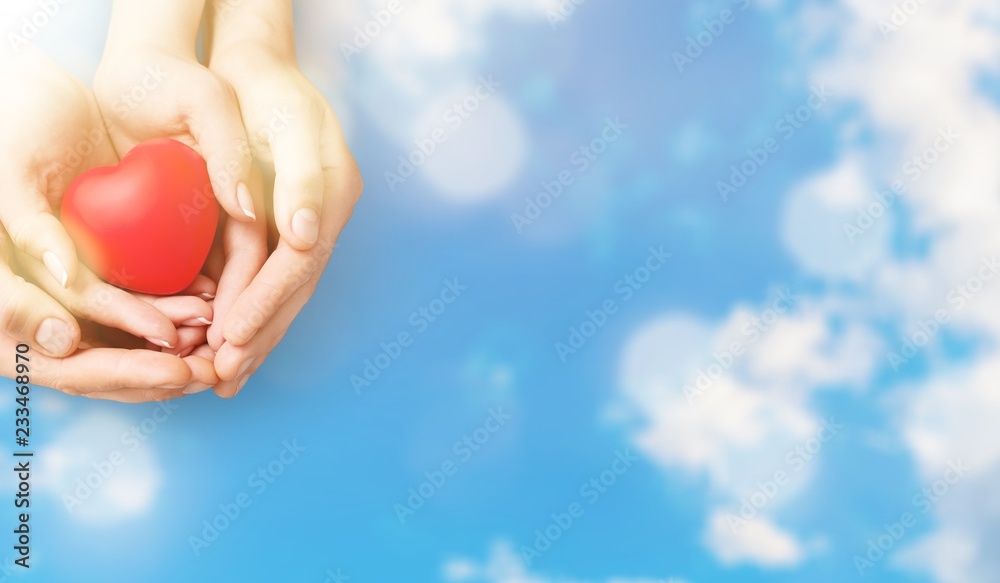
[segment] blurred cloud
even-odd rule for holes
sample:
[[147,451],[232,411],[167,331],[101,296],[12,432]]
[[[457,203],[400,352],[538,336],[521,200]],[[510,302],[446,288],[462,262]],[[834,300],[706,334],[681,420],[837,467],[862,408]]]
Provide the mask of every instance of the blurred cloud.
[[[758,349],[742,331],[752,316],[749,310],[738,309],[717,328],[688,316],[667,315],[649,323],[632,335],[622,355],[621,387],[626,409],[634,415],[633,440],[642,451],[665,469],[708,474],[714,498],[737,513],[740,499],[756,489],[755,482],[787,469],[787,453],[817,430],[818,423],[799,396],[788,391],[789,386],[758,381],[751,372],[760,358]],[[747,544],[743,535],[722,536],[713,517],[707,520],[706,544],[717,557],[726,562],[744,560],[766,565],[798,561],[802,554],[795,539],[777,529],[766,519],[806,481],[807,471],[794,477],[773,503],[751,518],[752,531],[770,535],[773,543]],[[731,350],[738,343],[742,349]]]
[[93,524],[118,522],[143,515],[153,508],[161,481],[161,472],[150,444],[130,441],[125,438],[134,428],[127,420],[109,413],[92,413],[80,417],[60,431],[56,438],[38,451],[36,458],[38,466],[37,472],[33,477],[37,491],[54,497],[54,507],[62,509],[74,520]]
[[866,176],[860,157],[853,156],[844,158],[833,168],[804,182],[795,188],[786,200],[781,229],[786,248],[805,270],[823,277],[857,280],[868,276],[887,259],[891,219],[888,212],[873,220],[873,224],[862,232],[845,232],[844,225],[856,225],[859,211],[877,200],[869,194],[874,190]]
[[[895,557],[896,564],[929,572],[943,583],[993,581],[1000,572],[1000,559],[994,551],[1000,517],[1000,505],[994,494],[1000,482],[1000,443],[989,437],[995,433],[996,420],[1000,417],[1000,395],[996,390],[996,379],[1000,377],[1000,360],[980,360],[972,369],[938,374],[921,387],[908,402],[900,415],[905,441],[914,455],[922,481],[930,490],[928,513],[932,512],[939,522],[938,530],[915,542]],[[958,465],[969,468],[953,484],[946,482],[947,490],[939,481],[949,468]]]
[[[519,175],[527,153],[527,132],[518,113],[510,107],[502,96],[496,96],[481,104],[460,127],[449,133],[447,141],[437,146],[437,150],[428,158],[422,174],[434,188],[435,193],[453,202],[466,203],[477,202],[503,193],[505,187]],[[432,104],[426,115],[436,119],[450,106],[445,103]],[[429,124],[430,128],[423,135],[428,136],[435,126]],[[460,102],[464,97],[459,96],[454,100]]]
[[509,542],[499,541],[492,545],[489,558],[482,564],[466,558],[452,559],[444,564],[443,573],[446,581],[477,583],[689,583],[685,580],[676,578],[664,579],[615,577],[598,581],[587,581],[562,577],[540,575],[531,572],[517,552]]
[[795,566],[804,558],[805,552],[795,537],[785,532],[765,518],[759,518],[749,522],[741,529],[734,531],[728,521],[726,512],[720,510],[713,513],[709,519],[709,525],[705,535],[705,543],[720,560],[727,564],[737,564],[743,562],[749,562],[768,567],[788,567]]
[[[622,352],[620,382],[625,411],[632,411],[632,438],[642,451],[668,471],[682,470],[709,478],[714,509],[708,513],[703,540],[708,548],[724,564],[747,562],[767,567],[797,565],[807,556],[806,545],[776,524],[775,517],[807,490],[826,443],[840,430],[836,420],[820,420],[809,399],[814,391],[826,388],[865,388],[879,364],[881,341],[863,321],[842,322],[860,309],[858,305],[840,298],[819,298],[780,287],[758,306],[735,305],[726,317],[714,324],[683,314],[665,315],[649,322],[633,333]],[[778,487],[760,486],[781,479]]]
[[[504,92],[505,79],[499,78],[500,92],[480,104],[457,127],[448,121],[449,110],[467,98],[478,77],[492,74],[486,68],[493,47],[489,42],[488,26],[501,17],[548,27],[546,12],[558,6],[560,0],[484,0],[472,3],[455,0],[425,0],[402,3],[402,10],[388,18],[384,12],[387,3],[377,0],[355,0],[335,9],[325,8],[319,10],[323,17],[304,23],[317,37],[360,40],[354,46],[366,45],[350,56],[351,66],[346,68],[349,83],[358,95],[367,96],[358,105],[368,113],[369,120],[400,148],[400,154],[406,156],[439,127],[447,137],[427,158],[426,166],[417,170],[421,179],[426,179],[443,201],[466,204],[484,201],[497,195],[519,175],[529,151],[529,135],[518,111],[508,105]],[[345,58],[343,41],[327,53],[333,58]],[[358,36],[372,21],[377,22],[368,29],[379,33],[368,39]]]
[[[932,332],[922,344],[931,359],[927,376],[898,387],[892,403],[904,442],[909,446],[922,480],[933,480],[948,462],[961,458],[972,468],[959,486],[964,495],[945,499],[931,508],[939,529],[895,555],[894,564],[925,572],[943,583],[1000,580],[1000,562],[986,546],[995,539],[1000,510],[972,493],[994,491],[1000,483],[1000,451],[986,436],[991,435],[999,406],[995,391],[1000,333],[997,293],[952,295],[962,284],[970,284],[1000,246],[998,234],[1000,172],[991,158],[1000,146],[1000,117],[995,104],[979,90],[978,78],[987,71],[997,74],[1000,39],[996,26],[1000,5],[982,0],[962,0],[946,3],[876,3],[848,0],[837,7],[847,25],[828,31],[835,47],[810,66],[815,78],[828,82],[843,102],[859,104],[862,123],[876,131],[873,144],[842,143],[841,161],[833,169],[805,179],[800,192],[838,192],[845,201],[873,188],[859,178],[858,159],[888,159],[872,182],[886,185],[899,178],[908,188],[900,202],[911,222],[893,236],[926,237],[927,249],[918,257],[893,256],[880,261],[879,276],[864,280],[863,293],[907,334],[944,312],[952,332],[973,333],[982,340],[969,362],[952,362],[944,350],[945,337]],[[807,268],[836,283],[870,271],[871,256],[862,252],[855,272],[843,269],[844,254],[808,248],[801,237],[785,238],[791,252]],[[853,315],[856,324],[864,326],[864,311]],[[804,11],[802,25],[817,23]],[[825,230],[827,239],[833,241],[833,223]],[[956,374],[957,365],[967,372]]]
[[[773,298],[734,303],[713,319],[678,311],[649,315],[623,342],[614,412],[639,450],[671,479],[704,478],[709,487],[700,541],[724,567],[747,563],[770,569],[800,566],[819,550],[803,541],[802,525],[790,526],[792,512],[810,495],[822,453],[798,471],[788,461],[789,453],[815,437],[824,426],[817,391],[844,388],[863,391],[885,381],[894,392],[884,405],[894,439],[907,447],[920,481],[933,482],[953,459],[962,458],[971,468],[958,486],[962,494],[943,498],[930,509],[930,519],[892,551],[890,563],[943,583],[1000,581],[1000,563],[991,544],[1000,534],[1000,503],[993,502],[1000,479],[1000,445],[992,437],[1000,407],[995,384],[1000,372],[1000,296],[990,286],[970,297],[954,296],[1000,248],[1000,167],[993,159],[1000,148],[1000,118],[994,98],[981,92],[980,78],[1000,71],[1000,6],[985,0],[914,3],[919,9],[888,29],[899,3],[842,0],[838,2],[759,2],[754,5],[789,12],[776,26],[800,40],[802,50],[788,50],[813,80],[832,88],[833,160],[811,175],[800,171],[779,207],[778,238],[810,292],[791,290],[795,304],[770,320]],[[302,2],[303,57],[333,88],[334,71],[345,71],[336,84],[392,144],[383,154],[390,161],[413,152],[438,127],[448,132],[416,176],[441,205],[486,203],[501,195],[535,155],[561,162],[564,152],[534,135],[505,84],[454,128],[443,119],[456,102],[465,101],[502,47],[489,38],[492,25],[511,18],[542,36],[551,33],[544,13],[560,0],[409,1],[347,65],[340,47],[387,5],[385,0],[313,1]],[[81,417],[39,455],[38,488],[62,501],[116,449],[129,424],[121,417]],[[154,451],[144,444],[70,517],[88,522],[146,516],[156,500],[161,477]],[[87,80],[93,72],[110,1],[70,3],[36,41]],[[530,570],[511,543],[499,542],[484,559],[458,558],[443,566],[448,581],[520,583],[571,582]],[[886,352],[941,309],[949,314],[948,334],[934,335],[921,350],[927,365],[918,378],[889,375]],[[666,146],[681,164],[696,165],[710,157],[722,139],[693,117],[665,124],[679,129]],[[729,518],[777,471],[789,472],[789,482],[740,529],[732,529]],[[468,373],[499,391],[528,372],[514,363],[509,368],[490,365]],[[588,178],[594,190],[613,193],[622,186],[610,169],[596,168]],[[879,217],[869,211],[895,180],[907,187]],[[715,4],[695,2],[689,12],[692,27],[718,13]],[[958,356],[947,349],[950,334],[977,340],[975,348]],[[39,397],[38,412],[59,414],[67,401]],[[606,212],[595,204],[565,206],[562,214]],[[35,0],[4,4],[6,10],[37,11]],[[602,579],[599,583],[644,583],[641,579]],[[809,83],[788,72],[789,87]],[[860,226],[863,232],[850,237],[844,225]],[[745,298],[758,298],[760,290],[740,290]],[[740,342],[745,353],[732,354],[733,342]],[[81,38],[97,52],[80,49]]]

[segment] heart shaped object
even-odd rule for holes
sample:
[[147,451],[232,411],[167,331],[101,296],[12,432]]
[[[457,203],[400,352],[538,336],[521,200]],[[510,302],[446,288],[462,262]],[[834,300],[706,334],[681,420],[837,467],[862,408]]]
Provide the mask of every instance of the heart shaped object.
[[192,284],[202,269],[213,242],[219,216],[219,207],[212,188],[205,160],[190,147],[170,138],[145,141],[133,148],[117,165],[94,168],[76,178],[65,193],[61,207],[61,220],[75,244],[81,260],[103,279],[117,286],[137,292],[159,295],[174,295]]

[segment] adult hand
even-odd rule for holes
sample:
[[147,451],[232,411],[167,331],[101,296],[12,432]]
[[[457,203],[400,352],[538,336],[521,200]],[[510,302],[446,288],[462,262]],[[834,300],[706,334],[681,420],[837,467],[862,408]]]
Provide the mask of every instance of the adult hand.
[[[92,92],[39,53],[27,51],[20,57],[0,61],[0,74],[5,81],[0,91],[0,114],[5,118],[4,131],[0,133],[0,324],[0,331],[9,337],[27,343],[41,353],[56,358],[74,353],[80,340],[80,328],[71,314],[142,337],[161,347],[176,347],[180,341],[173,321],[150,304],[100,280],[78,262],[72,241],[53,213],[70,183],[81,173],[94,167],[118,162]],[[33,284],[22,279],[23,272],[10,262],[17,253],[23,268],[31,270]],[[187,317],[205,317],[204,306],[198,306]]]
[[94,82],[95,92],[115,149],[121,157],[140,142],[155,138],[172,138],[193,148],[205,158],[216,197],[229,216],[238,221],[252,222],[257,216],[247,185],[251,164],[246,135],[235,96],[229,86],[199,63],[196,52],[196,38],[205,0],[115,0],[106,48]]
[[[342,136],[337,118],[320,92],[300,72],[295,62],[290,1],[248,0],[237,10],[224,14],[224,6],[217,0],[209,5],[210,30],[213,36],[209,45],[209,68],[234,88],[254,154],[274,177],[269,216],[281,238],[259,272],[254,275],[252,262],[248,262],[239,277],[253,279],[230,307],[216,304],[216,320],[209,332],[209,342],[216,351],[215,368],[223,382],[215,387],[219,396],[234,396],[280,340],[315,289],[342,229],[348,223],[363,188],[360,172]],[[224,282],[220,282],[219,294],[227,293]]]
[[[213,384],[216,379],[212,362],[196,356],[180,357],[166,353],[142,349],[98,346],[100,339],[85,334],[86,341],[96,343],[94,348],[80,350],[65,358],[55,358],[29,350],[26,355],[27,375],[31,383],[53,388],[70,395],[132,403],[167,400],[185,396],[185,388],[197,383]],[[24,370],[18,371],[14,355],[20,341],[0,331],[0,352],[9,356],[0,362],[0,374],[17,380]]]
[[[242,284],[250,276],[252,280],[230,307],[216,304],[216,321],[208,335],[216,350],[216,370],[225,382],[215,388],[220,395],[233,396],[279,342],[316,287],[340,233],[349,220],[363,187],[359,170],[344,141],[336,117],[320,93],[304,77],[297,68],[267,55],[248,53],[233,56],[235,63],[213,58],[212,69],[234,86],[250,135],[267,137],[255,144],[258,155],[274,178],[268,217],[280,235],[276,247],[256,274],[254,262],[248,261],[240,274],[233,277]],[[220,294],[229,293],[228,281],[220,281]],[[286,115],[284,128],[274,122],[279,114]]]
[[[18,361],[5,358],[0,366],[0,373],[15,379],[24,375],[34,383],[51,387],[69,394],[131,403],[171,399],[190,393],[190,387],[202,383],[209,385],[218,382],[211,360],[188,353],[179,356],[118,329],[83,320],[78,324],[56,300],[43,293],[35,284],[34,277],[50,277],[43,264],[24,253],[13,249],[10,241],[0,234],[0,290],[0,314],[6,324],[0,332],[0,351],[13,355],[18,345],[24,343],[18,331],[35,329],[44,349],[25,353],[28,375],[17,367]],[[114,315],[111,305],[120,302],[146,307],[147,311],[164,314],[179,331],[179,350],[186,350],[183,343],[199,344],[205,341],[205,325],[213,310],[204,300],[193,296],[159,297],[127,293],[99,282],[93,274],[81,266],[80,277],[71,289],[56,288],[57,298],[71,307],[81,303],[104,306]],[[207,278],[199,278],[187,293],[211,294],[215,285]],[[53,355],[49,342],[68,343],[75,343],[68,355]],[[144,314],[126,308],[123,316],[142,319]],[[15,274],[11,267],[26,275],[28,279]]]

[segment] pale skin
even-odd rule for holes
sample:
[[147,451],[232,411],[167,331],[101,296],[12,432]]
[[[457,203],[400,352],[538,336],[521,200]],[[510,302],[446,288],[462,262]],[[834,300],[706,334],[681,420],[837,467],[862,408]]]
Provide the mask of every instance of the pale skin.
[[[106,285],[77,263],[72,245],[58,223],[43,207],[37,211],[49,228],[43,242],[18,240],[13,256],[27,258],[19,270],[0,271],[16,279],[16,273],[36,282],[34,301],[12,303],[10,328],[0,340],[0,351],[41,327],[45,311],[25,306],[40,304],[70,329],[72,341],[63,354],[46,353],[35,381],[76,394],[134,402],[176,397],[212,387],[223,398],[235,395],[275,347],[315,289],[339,235],[362,191],[361,175],[343,139],[335,115],[317,89],[299,72],[295,58],[291,1],[243,0],[237,9],[228,10],[224,1],[206,0],[116,0],[104,57],[95,83],[97,102],[108,130],[109,156],[92,164],[107,163],[146,138],[171,137],[191,145],[206,158],[216,195],[226,213],[203,277],[182,296],[167,298],[133,297],[149,309],[142,326],[158,320],[162,352],[122,349],[131,342],[108,329],[117,328],[148,338],[128,314],[104,321],[97,339],[90,342],[91,329],[83,330],[84,351],[76,351],[81,341],[80,326],[59,307],[79,307],[56,282],[44,252],[53,250],[65,266],[67,286]],[[206,67],[199,63],[194,48],[203,9],[207,18]],[[93,358],[104,351],[118,362],[115,369],[96,367]],[[72,363],[90,374],[65,380]],[[120,377],[108,378],[108,370],[121,371]]]
[[[216,301],[217,320],[209,330],[209,344],[216,349],[215,367],[222,381],[214,388],[219,396],[234,396],[283,337],[291,323],[314,292],[339,235],[349,220],[363,188],[360,172],[342,136],[336,116],[322,95],[300,72],[296,62],[291,0],[244,0],[234,9],[224,0],[210,0],[207,9],[208,30],[207,55],[208,68],[233,87],[256,156],[268,175],[273,175],[272,219],[280,236],[277,245],[262,267],[248,262],[232,279],[239,284],[230,289],[225,274],[219,285],[219,297],[235,298],[230,306]],[[277,111],[290,113],[283,128],[272,125]],[[299,219],[302,214],[318,216],[318,224]],[[232,292],[249,279],[249,284],[238,295]]]
[[[53,213],[68,185],[77,175],[93,167],[118,163],[91,90],[36,52],[0,61],[0,71],[9,82],[0,93],[0,107],[11,114],[0,138],[0,284],[0,351],[12,355],[18,342],[32,347],[32,381],[74,394],[128,401],[171,398],[196,378],[212,380],[205,365],[212,363],[200,358],[183,358],[159,351],[158,346],[179,347],[205,335],[213,308],[196,294],[212,292],[215,285],[206,278],[192,287],[192,294],[160,299],[126,292],[103,282],[77,261],[71,242]],[[112,328],[121,330],[141,350],[108,349],[93,332]],[[6,376],[13,376],[14,360],[3,359],[0,369]],[[56,267],[43,255],[56,248],[62,257]]]

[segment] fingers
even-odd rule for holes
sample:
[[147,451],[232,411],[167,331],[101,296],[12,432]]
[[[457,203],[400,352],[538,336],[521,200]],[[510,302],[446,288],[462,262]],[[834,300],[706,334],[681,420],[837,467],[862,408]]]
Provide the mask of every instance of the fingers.
[[322,247],[316,247],[309,251],[298,251],[287,245],[282,241],[246,289],[238,298],[224,320],[223,329],[224,337],[227,342],[237,345],[247,344],[288,300],[295,293],[307,282],[322,271],[332,251]]
[[199,275],[191,286],[181,292],[179,295],[188,296],[196,296],[206,301],[210,301],[216,297],[217,285],[213,279],[205,275]]
[[333,195],[329,197],[324,211],[322,235],[318,244],[308,251],[298,250],[288,245],[286,239],[282,238],[277,248],[248,288],[242,293],[230,312],[223,319],[223,330],[226,341],[238,345],[246,344],[289,297],[304,283],[323,271],[332,252],[337,238],[350,218],[363,186],[360,175],[352,157],[341,154],[342,164],[336,167],[329,167],[324,173]]
[[[20,342],[26,343],[43,354],[56,358],[65,356],[77,349],[81,336],[81,331],[74,318],[56,301],[39,289],[11,271],[6,261],[0,261],[0,331]],[[0,248],[6,247],[10,243],[0,234]],[[6,259],[10,257],[7,249],[3,249],[2,257]]]
[[66,290],[44,277],[45,270],[38,261],[28,257],[21,257],[19,261],[28,274],[38,282],[41,288],[71,312],[82,318],[144,338],[162,348],[174,348],[178,343],[177,331],[171,320],[156,308],[127,292],[102,281],[88,269],[80,267],[76,282]]
[[201,155],[205,158],[214,192],[220,204],[231,217],[242,222],[254,221],[258,214],[247,186],[252,162],[246,133],[240,113],[239,104],[231,88],[213,75],[210,83],[189,122],[189,130],[198,145]]
[[293,121],[291,125],[272,138],[271,147],[275,170],[274,197],[274,216],[281,238],[294,248],[303,251],[311,249],[320,237],[320,220],[323,215],[324,194],[325,184],[320,145],[320,128],[322,124],[297,123]]
[[315,281],[298,290],[277,312],[252,340],[247,345],[239,346],[229,343],[224,344],[215,356],[215,369],[221,381],[215,386],[215,393],[222,398],[231,398],[240,392],[250,377],[261,365],[266,357],[279,343],[298,314],[311,296],[315,288]]
[[197,394],[203,392],[216,385],[219,381],[213,364],[214,354],[209,350],[209,354],[204,354],[200,348],[193,354],[183,359],[192,370],[192,381],[188,386],[183,389],[183,393],[187,395]]
[[133,404],[138,403],[161,401],[179,398],[203,392],[218,382],[218,378],[215,374],[211,361],[199,356],[190,356],[183,359],[191,371],[191,379],[187,386],[181,389],[123,389],[115,391],[107,391],[88,394],[87,397]]
[[[217,296],[213,304],[215,312],[214,322],[209,330],[208,341],[211,347],[216,350],[224,343],[223,326],[232,307],[258,274],[268,257],[266,220],[248,224],[229,221],[224,227],[221,239],[223,266],[218,285]],[[259,172],[254,172],[251,180],[252,190],[257,196],[256,200],[263,206],[262,187]]]
[[3,198],[0,208],[0,221],[15,245],[24,252],[41,262],[46,268],[48,277],[63,287],[70,285],[76,280],[78,261],[74,245],[64,227],[53,214],[44,194],[34,187],[18,184],[0,184],[0,194]]
[[110,401],[128,404],[134,404],[169,401],[187,396],[182,390],[175,389],[171,390],[163,389],[124,389],[116,391],[107,391],[88,394],[82,396],[93,399]]
[[178,343],[175,349],[164,349],[164,351],[178,356],[184,358],[192,354],[197,347],[205,344],[207,327],[182,327],[178,329]]
[[136,294],[137,298],[152,306],[169,319],[175,326],[206,327],[212,324],[213,312],[212,306],[202,299],[191,296],[154,296],[142,294]]
[[[130,350],[111,348],[96,348],[77,352],[65,358],[51,358],[41,355],[34,355],[31,360],[32,382],[53,388],[72,395],[97,396],[101,393],[126,389],[140,389],[148,391],[149,400],[174,396],[191,381],[192,373],[188,365],[181,359],[172,355],[145,350]],[[7,354],[6,347],[16,342],[8,337],[2,337],[0,343]]]

